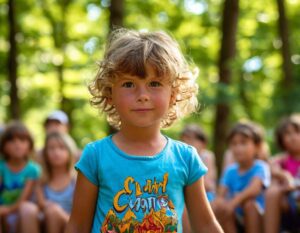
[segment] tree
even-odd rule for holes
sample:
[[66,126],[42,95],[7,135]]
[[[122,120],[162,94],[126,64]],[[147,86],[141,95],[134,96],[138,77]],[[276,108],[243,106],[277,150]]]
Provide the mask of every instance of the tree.
[[9,35],[9,42],[10,48],[8,56],[8,77],[10,85],[10,115],[12,119],[19,119],[20,117],[20,102],[18,94],[17,75],[17,70],[18,66],[17,59],[17,48],[16,35],[17,33],[15,15],[15,5],[14,0],[8,0],[8,13]]
[[117,26],[122,27],[124,23],[123,24],[124,18],[124,1],[122,0],[112,0],[109,8],[110,12],[109,25],[111,30],[114,26]]
[[[114,27],[122,27],[124,23],[124,5],[123,0],[112,0],[109,9],[110,13],[109,22],[110,31],[112,31]],[[108,133],[110,134],[115,133],[117,130],[111,126],[109,124]]]
[[285,11],[285,7],[284,0],[277,0],[278,12],[279,13],[278,24],[279,33],[282,44],[281,50],[282,54],[283,64],[282,69],[283,67],[283,77],[282,84],[283,84],[282,88],[285,89],[289,89],[292,85],[293,83],[291,57],[289,39],[289,31],[288,22]]
[[61,102],[60,108],[69,113],[70,113],[70,109],[68,109],[67,104],[67,99],[64,94],[64,67],[65,53],[65,49],[67,42],[67,36],[66,31],[67,33],[66,22],[66,16],[68,8],[72,1],[73,0],[68,0],[58,1],[58,12],[54,11],[52,12],[50,7],[46,0],[42,0],[42,5],[43,11],[45,15],[49,21],[52,28],[52,34],[55,48],[58,50],[58,55],[56,61],[56,67],[57,75],[59,83],[59,91]]
[[231,70],[230,63],[235,56],[236,48],[236,35],[238,19],[239,5],[239,0],[226,0],[224,3],[223,13],[222,30],[222,37],[220,54],[219,63],[219,80],[217,92],[217,98],[218,102],[216,107],[215,118],[214,132],[214,136],[213,140],[217,163],[218,170],[220,174],[223,158],[222,157],[225,151],[226,135],[228,131],[229,125],[230,106],[227,100],[227,89],[231,81],[231,76],[232,72]]

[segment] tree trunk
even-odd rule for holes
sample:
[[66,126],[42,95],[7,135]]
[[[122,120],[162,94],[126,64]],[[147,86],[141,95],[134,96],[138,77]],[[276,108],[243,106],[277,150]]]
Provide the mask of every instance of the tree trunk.
[[[121,27],[123,26],[124,16],[124,1],[122,0],[111,0],[110,8],[110,15],[109,24],[110,30],[111,32],[114,28],[115,27]],[[113,127],[109,125],[108,132],[110,135],[118,131]]]
[[17,74],[18,63],[17,62],[17,53],[16,32],[15,10],[15,4],[14,0],[9,0],[8,3],[8,12],[9,34],[9,40],[10,48],[8,56],[8,77],[10,85],[10,108],[9,106],[10,118],[18,120],[20,117],[20,101],[18,95]]
[[289,41],[289,37],[288,22],[286,17],[285,10],[284,0],[277,0],[278,11],[279,15],[278,25],[279,33],[282,43],[282,47],[281,52],[282,50],[283,66],[283,74],[284,76],[282,82],[282,88],[287,90],[291,87],[293,82],[292,73],[292,68],[290,50]]
[[110,8],[110,17],[109,22],[110,30],[112,30],[114,26],[121,27],[123,26],[124,12],[124,1],[122,0],[111,0]]
[[[239,6],[239,0],[226,0],[224,4],[223,14],[222,29],[222,37],[220,54],[219,65],[219,86],[227,88],[231,81],[231,73],[230,62],[235,55],[236,47],[236,35],[238,18]],[[214,138],[213,140],[216,157],[218,172],[219,176],[221,171],[223,160],[223,156],[226,146],[226,137],[228,130],[229,126],[229,122],[230,108],[229,104],[224,97],[224,89],[218,88],[217,94],[218,102],[216,107],[215,120]]]

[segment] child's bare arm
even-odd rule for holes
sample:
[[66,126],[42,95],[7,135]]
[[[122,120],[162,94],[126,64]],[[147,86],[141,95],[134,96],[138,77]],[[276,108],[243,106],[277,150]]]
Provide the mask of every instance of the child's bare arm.
[[96,204],[98,192],[98,187],[93,184],[79,171],[76,183],[73,202],[73,206],[69,222],[68,223],[67,228],[65,233],[87,233],[91,232],[91,231]]
[[245,201],[251,198],[255,198],[258,194],[259,195],[262,190],[263,186],[262,180],[256,177],[251,181],[251,182],[249,186],[241,192],[239,193],[230,201],[234,208],[241,204]]
[[203,177],[197,181],[190,185],[185,188],[185,200],[191,225],[193,232],[214,233],[224,233],[220,226],[215,217],[208,201],[206,197],[204,185],[204,181]]
[[32,180],[28,180],[25,184],[25,185],[21,194],[19,198],[16,203],[13,204],[8,206],[2,206],[4,207],[2,211],[1,210],[1,214],[9,214],[14,212],[18,210],[19,207],[22,202],[28,200],[30,196],[32,193],[34,186],[36,182],[37,181]]

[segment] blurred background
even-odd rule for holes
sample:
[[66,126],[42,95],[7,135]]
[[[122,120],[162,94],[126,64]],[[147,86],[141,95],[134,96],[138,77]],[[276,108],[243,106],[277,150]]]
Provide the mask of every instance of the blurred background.
[[251,0],[109,0],[0,0],[0,124],[5,124],[13,119],[20,119],[29,127],[36,141],[37,147],[41,147],[44,139],[43,123],[47,115],[54,109],[62,109],[68,114],[71,124],[71,134],[81,148],[88,142],[106,136],[110,130],[103,115],[90,106],[87,84],[96,74],[97,62],[101,59],[107,36],[113,25],[148,31],[165,30],[179,42],[186,57],[200,69],[198,82],[200,88],[199,97],[200,107],[198,112],[180,121],[164,132],[168,135],[177,138],[184,125],[190,122],[198,123],[210,136],[210,147],[216,154],[219,166],[221,162],[221,157],[226,147],[226,135],[232,124],[241,119],[249,119],[257,122],[264,126],[272,153],[276,153],[273,132],[280,118],[291,113],[300,112],[300,0]]

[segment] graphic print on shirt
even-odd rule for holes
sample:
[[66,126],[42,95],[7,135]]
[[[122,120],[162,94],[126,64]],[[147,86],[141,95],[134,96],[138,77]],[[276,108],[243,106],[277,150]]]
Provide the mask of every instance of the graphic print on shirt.
[[[177,226],[178,220],[174,205],[166,193],[168,181],[168,173],[165,173],[161,179],[154,178],[145,180],[144,184],[139,183],[132,177],[127,177],[124,182],[124,188],[115,194],[113,202],[113,208],[109,210],[102,225],[100,232],[103,233],[144,233],[148,232],[155,233],[159,233],[166,232],[173,233],[177,232]],[[121,214],[124,217],[120,217]]]

